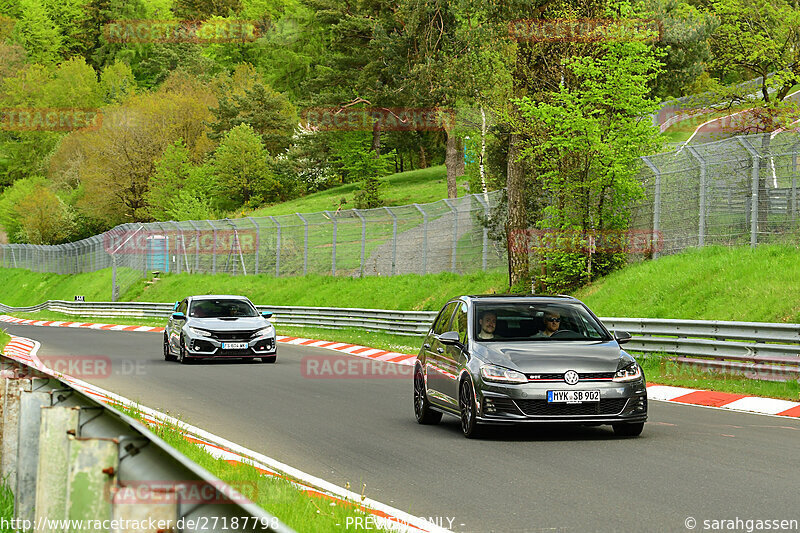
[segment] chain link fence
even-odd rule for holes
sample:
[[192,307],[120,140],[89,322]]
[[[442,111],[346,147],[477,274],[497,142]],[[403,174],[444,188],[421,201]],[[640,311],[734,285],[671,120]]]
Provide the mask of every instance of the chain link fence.
[[[359,277],[377,275],[420,274],[444,272],[467,273],[506,266],[506,243],[493,241],[482,223],[502,198],[502,190],[430,203],[362,210],[325,211],[316,213],[232,219],[120,225],[101,235],[73,243],[51,246],[13,244],[0,246],[2,266],[66,274],[112,269],[112,301],[116,301],[126,290],[151,271],[178,273],[225,273],[233,275],[269,274],[277,277],[316,274]],[[711,245],[755,245],[766,242],[797,242],[800,234],[798,223],[798,156],[800,137],[795,131],[734,137],[708,144],[684,146],[671,152],[644,157],[640,177],[646,195],[632,210],[632,229],[655,237],[654,255],[676,253],[688,247]]]
[[495,191],[430,203],[362,210],[323,211],[317,213],[216,220],[123,224],[101,235],[73,243],[51,246],[13,244],[1,246],[3,267],[25,268],[33,271],[66,274],[112,269],[112,301],[116,301],[130,287],[150,272],[227,274],[236,275],[270,274],[277,277],[316,274],[358,277],[376,275],[422,274],[448,271],[461,274],[497,268],[506,264],[505,248],[490,240],[482,221],[489,215],[503,193]]
[[671,152],[643,158],[641,178],[647,196],[633,211],[633,229],[651,230],[662,239],[661,254],[671,254],[693,246],[716,245],[751,245],[775,242],[798,242],[798,151],[800,147],[800,137],[795,131],[733,137],[708,144],[685,146]]

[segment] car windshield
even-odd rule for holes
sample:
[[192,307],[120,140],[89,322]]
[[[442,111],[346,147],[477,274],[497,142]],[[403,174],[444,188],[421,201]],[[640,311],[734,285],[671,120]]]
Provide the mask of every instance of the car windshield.
[[567,303],[543,303],[499,303],[495,304],[483,303],[476,306],[473,330],[475,339],[480,342],[529,341],[559,341],[590,340],[603,341],[611,339],[596,319],[581,304]]
[[232,299],[209,299],[193,301],[190,309],[189,316],[195,318],[219,318],[242,317],[254,317],[258,316],[256,309],[248,301]]

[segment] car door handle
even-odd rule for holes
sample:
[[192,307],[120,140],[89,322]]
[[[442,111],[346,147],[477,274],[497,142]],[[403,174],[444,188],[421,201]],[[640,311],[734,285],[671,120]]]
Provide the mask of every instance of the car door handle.
[[444,353],[444,349],[442,347],[438,347],[437,350],[438,353],[440,354]]
[[423,346],[424,349],[429,350],[431,347],[432,346],[428,343],[424,343]]

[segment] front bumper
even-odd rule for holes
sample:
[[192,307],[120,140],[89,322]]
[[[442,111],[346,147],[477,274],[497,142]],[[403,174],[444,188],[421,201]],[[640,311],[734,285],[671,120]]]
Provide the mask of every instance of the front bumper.
[[[563,383],[532,383],[517,385],[507,385],[483,382],[476,398],[478,421],[487,424],[522,423],[596,423],[605,424],[625,422],[644,422],[647,418],[647,393],[644,380],[626,383],[586,381],[574,386],[569,386]],[[574,404],[560,403],[547,403],[547,390],[600,390],[600,401]]]
[[[194,336],[187,336],[185,342],[188,356],[195,358],[254,358],[271,356],[276,354],[277,350],[276,337],[258,337],[254,339],[233,341],[221,341],[210,337]],[[223,343],[228,344],[233,342],[247,344],[247,348],[239,349],[235,349],[223,348]]]

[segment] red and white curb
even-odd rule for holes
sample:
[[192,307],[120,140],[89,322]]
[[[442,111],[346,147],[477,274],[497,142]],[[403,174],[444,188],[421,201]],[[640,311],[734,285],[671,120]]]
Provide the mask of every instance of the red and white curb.
[[[375,360],[412,366],[416,359],[416,355],[389,351],[353,344],[288,336],[277,335],[276,341],[282,343],[329,349],[342,353]],[[163,332],[165,328],[161,327],[74,322],[33,320],[16,318],[6,315],[0,315],[0,321],[20,325],[26,325],[50,327],[60,327],[83,328],[114,331],[145,332]]]
[[104,330],[142,332],[163,332],[165,327],[157,327],[130,325],[122,325],[98,323],[75,322],[65,321],[53,321],[39,320],[23,319],[5,315],[0,315],[0,322],[13,323],[11,324],[51,327],[59,327],[82,328]]
[[199,445],[214,456],[232,463],[244,463],[253,466],[263,474],[285,479],[307,494],[329,500],[332,505],[347,505],[373,517],[369,523],[371,528],[412,533],[445,533],[449,531],[423,518],[412,515],[333,484],[196,427],[83,381],[47,368],[36,355],[41,344],[31,339],[13,336],[3,351],[4,355],[42,372],[61,379],[82,392],[102,403],[121,405],[138,411],[150,425],[168,424],[186,431],[186,439]]
[[698,390],[687,388],[659,385],[648,385],[647,390],[649,400],[654,400],[698,406],[725,409],[767,415],[772,415],[799,418],[800,414],[800,403],[779,399],[749,396],[738,394],[707,390]]

